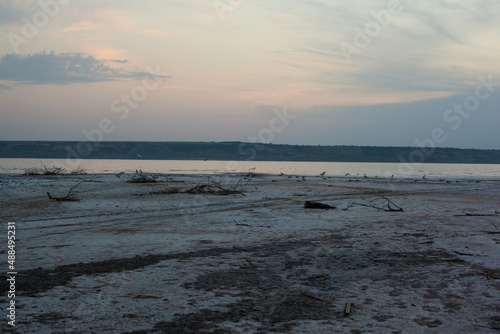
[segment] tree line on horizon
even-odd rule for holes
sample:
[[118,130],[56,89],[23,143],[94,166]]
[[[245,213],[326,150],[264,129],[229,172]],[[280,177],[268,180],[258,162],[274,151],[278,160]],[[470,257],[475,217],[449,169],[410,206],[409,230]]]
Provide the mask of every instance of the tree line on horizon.
[[[410,160],[410,162],[420,162],[433,163],[475,163],[496,164],[500,163],[500,150],[461,149],[453,148],[432,148],[394,147],[341,145],[337,146],[313,145],[267,144],[248,143],[235,141],[221,142],[121,142],[112,141],[93,144],[91,151],[84,154],[79,158],[96,159],[136,159],[141,158],[151,160],[188,160],[283,161],[354,162],[402,162]],[[70,151],[77,155],[84,145],[80,142],[70,141],[0,141],[0,158],[66,159]],[[418,157],[417,161],[411,161],[411,157]]]

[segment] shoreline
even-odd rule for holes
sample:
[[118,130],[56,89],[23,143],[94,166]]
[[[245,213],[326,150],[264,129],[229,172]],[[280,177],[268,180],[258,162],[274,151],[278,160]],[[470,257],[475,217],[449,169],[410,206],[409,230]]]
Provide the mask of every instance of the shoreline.
[[[205,178],[209,177],[216,178],[232,179],[237,177],[242,178],[271,178],[274,182],[288,178],[305,177],[309,180],[330,180],[352,182],[372,181],[391,182],[401,182],[434,183],[446,183],[446,181],[455,182],[468,182],[472,183],[477,181],[482,182],[499,182],[500,178],[480,176],[478,177],[429,177],[425,179],[410,176],[404,177],[387,177],[369,176],[365,177],[357,175],[351,176],[334,175],[323,177],[315,175],[291,174],[285,174],[281,175],[274,173],[250,173],[240,172],[234,173],[230,172],[212,173],[165,173],[147,172],[143,171],[144,175],[155,175],[159,177],[201,178]],[[33,175],[27,175],[23,173],[0,173],[0,179],[18,178],[22,177],[29,178],[53,178],[76,177],[82,178],[103,177],[107,177],[116,176],[117,173],[112,172],[106,173],[97,173],[87,172],[83,174],[75,174],[69,173],[54,175],[47,175],[43,174]],[[132,178],[136,173],[131,172],[123,172],[122,177]],[[164,182],[169,183],[164,180],[157,183]]]

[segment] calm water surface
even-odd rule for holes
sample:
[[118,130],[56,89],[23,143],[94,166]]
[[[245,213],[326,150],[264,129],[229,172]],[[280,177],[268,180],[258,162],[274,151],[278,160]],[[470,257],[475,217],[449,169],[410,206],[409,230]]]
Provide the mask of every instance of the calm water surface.
[[[325,172],[326,176],[334,176],[361,177],[365,174],[369,177],[390,177],[394,174],[394,178],[422,178],[424,174],[428,178],[490,179],[500,179],[500,165],[458,164],[421,164],[413,166],[396,163],[351,163],[329,162],[285,162],[241,161],[237,162],[223,161],[169,160],[121,160],[90,159],[81,161],[80,167],[90,173],[114,173],[122,171],[132,174],[137,169],[141,169],[145,172],[167,174],[213,174],[247,172],[251,170],[256,173],[275,174],[283,173],[287,175],[306,175],[313,176]],[[0,159],[0,173],[22,174],[27,168],[42,168],[42,163],[49,167],[54,166],[63,166],[69,171],[75,169],[75,165],[68,165],[64,159]]]

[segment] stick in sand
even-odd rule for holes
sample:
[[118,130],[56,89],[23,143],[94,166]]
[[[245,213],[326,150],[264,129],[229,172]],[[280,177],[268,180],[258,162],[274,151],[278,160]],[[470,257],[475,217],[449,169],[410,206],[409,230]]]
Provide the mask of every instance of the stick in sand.
[[353,306],[352,301],[349,300],[346,305],[344,311],[344,316],[349,316],[351,312],[352,304]]

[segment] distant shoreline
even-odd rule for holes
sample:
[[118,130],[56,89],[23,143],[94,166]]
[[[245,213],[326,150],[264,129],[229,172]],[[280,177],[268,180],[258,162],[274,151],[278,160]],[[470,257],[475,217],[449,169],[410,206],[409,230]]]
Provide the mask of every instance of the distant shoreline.
[[281,144],[263,144],[239,142],[145,142],[123,141],[84,142],[70,141],[0,141],[0,158],[57,159],[71,159],[75,160],[98,159],[111,159],[178,160],[235,161],[275,161],[308,162],[405,163],[487,164],[500,164],[500,150],[441,148],[354,146],[291,145]]

